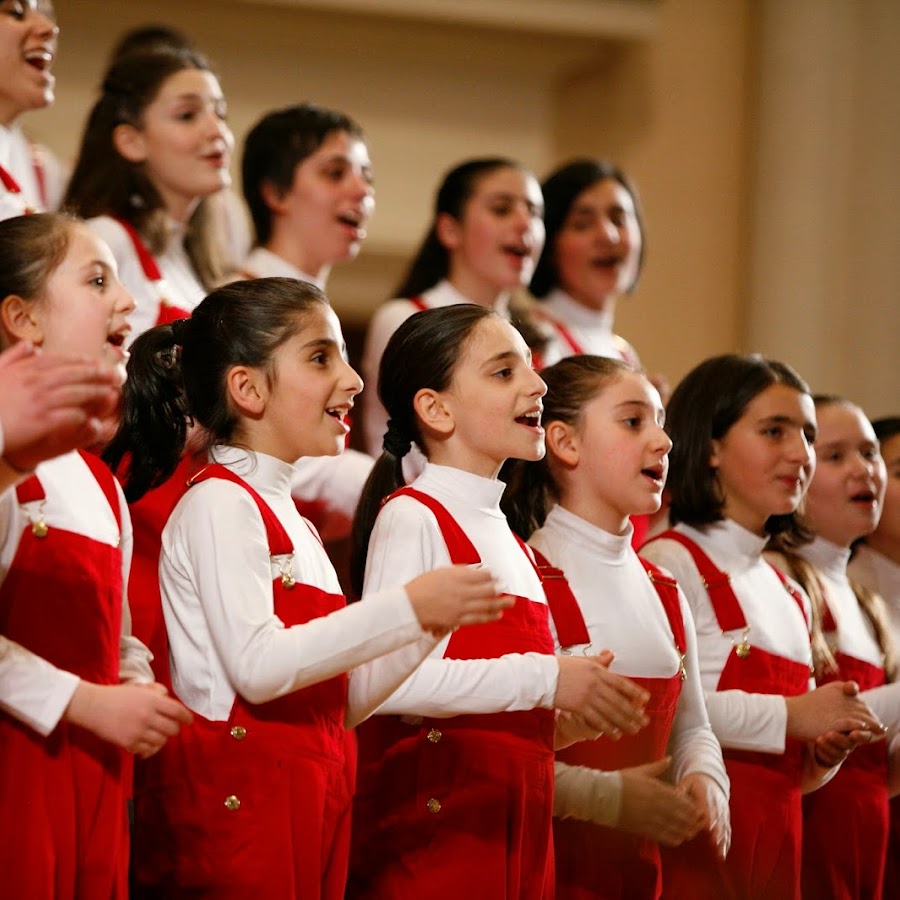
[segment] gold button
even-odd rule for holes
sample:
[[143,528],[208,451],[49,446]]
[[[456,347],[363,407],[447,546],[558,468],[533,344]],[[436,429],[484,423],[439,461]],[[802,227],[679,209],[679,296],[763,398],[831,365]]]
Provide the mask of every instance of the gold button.
[[233,795],[229,795],[224,802],[226,808],[230,811],[236,811],[240,808],[241,802],[237,796]]
[[431,743],[436,743],[440,741],[442,737],[442,732],[435,728],[433,728],[428,731],[427,738]]
[[432,798],[427,801],[426,806],[429,812],[433,813],[437,813],[441,811],[442,806],[441,802],[437,798]]
[[230,734],[233,738],[237,740],[241,740],[246,737],[247,731],[245,727],[239,725],[235,725],[230,729]]

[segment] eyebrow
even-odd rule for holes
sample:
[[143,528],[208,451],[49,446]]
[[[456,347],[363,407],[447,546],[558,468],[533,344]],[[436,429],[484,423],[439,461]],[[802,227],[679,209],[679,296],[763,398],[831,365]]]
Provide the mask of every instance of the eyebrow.
[[[492,356],[482,363],[482,368],[489,368],[501,362],[513,362],[522,360],[521,355],[512,349],[507,351],[503,351]],[[530,363],[530,351],[528,357]]]

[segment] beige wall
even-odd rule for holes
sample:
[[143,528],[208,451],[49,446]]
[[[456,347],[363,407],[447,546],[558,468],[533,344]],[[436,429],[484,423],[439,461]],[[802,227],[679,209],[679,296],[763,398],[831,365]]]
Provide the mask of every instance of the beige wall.
[[[424,229],[435,186],[445,168],[468,156],[499,152],[519,158],[541,175],[570,155],[590,153],[614,158],[630,173],[640,188],[648,229],[648,264],[636,294],[619,309],[618,329],[636,344],[648,366],[676,380],[704,355],[754,348],[792,361],[818,385],[851,394],[878,413],[897,408],[898,276],[894,258],[900,245],[897,178],[900,78],[892,55],[899,39],[900,4],[879,0],[598,0],[601,7],[643,15],[642,26],[603,34],[573,32],[571,25],[538,33],[522,23],[509,29],[364,12],[378,2],[191,0],[111,4],[108,0],[56,0],[62,31],[56,107],[27,118],[29,130],[63,155],[72,155],[109,48],[123,29],[153,20],[170,22],[189,32],[216,62],[231,108],[231,121],[239,140],[259,114],[278,105],[309,99],[346,110],[367,129],[376,170],[378,211],[361,260],[334,273],[330,293],[344,318],[360,323],[387,294]],[[804,82],[789,61],[815,59],[814,73],[830,66],[834,77]],[[839,155],[825,166],[815,154],[825,141]],[[357,8],[353,13],[307,8],[327,5]],[[589,0],[546,0],[546,10],[562,2],[587,4]],[[483,0],[495,9],[521,0]],[[874,350],[891,359],[877,364]],[[839,89],[829,104],[829,85]]]

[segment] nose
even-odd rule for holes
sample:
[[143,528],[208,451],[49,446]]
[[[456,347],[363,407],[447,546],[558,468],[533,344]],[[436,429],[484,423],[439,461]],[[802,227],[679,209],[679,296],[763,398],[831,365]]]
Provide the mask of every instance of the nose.
[[616,224],[608,217],[603,217],[600,221],[600,234],[604,241],[613,244],[617,244],[621,242],[621,235],[620,230]]
[[121,282],[117,282],[117,290],[114,311],[123,315],[127,315],[134,311],[136,307],[136,302],[134,298]]
[[665,454],[670,452],[673,446],[673,442],[670,437],[662,426],[657,426],[657,448]]
[[805,467],[811,463],[815,458],[815,453],[813,445],[802,431],[798,431],[789,444],[789,455],[792,460],[795,460]]
[[54,19],[44,11],[38,9],[33,11],[32,15],[31,24],[34,31],[43,38],[56,39],[59,33],[59,29]]
[[364,386],[363,380],[353,367],[345,359],[343,363],[345,370],[344,376],[346,380],[346,384],[344,388],[347,392],[350,398],[357,396],[362,390]]
[[531,382],[529,393],[536,398],[542,397],[546,394],[548,389],[546,384],[536,370],[529,369]]
[[361,200],[367,197],[374,198],[374,188],[369,178],[361,171],[353,172],[351,179],[351,193],[354,198]]

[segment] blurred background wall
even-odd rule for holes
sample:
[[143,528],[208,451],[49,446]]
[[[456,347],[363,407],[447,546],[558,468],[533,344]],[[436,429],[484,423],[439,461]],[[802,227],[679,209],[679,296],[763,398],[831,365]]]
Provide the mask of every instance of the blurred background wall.
[[839,392],[859,401],[872,416],[900,412],[900,86],[900,4],[893,0],[145,0],[112,4],[107,0],[56,0],[61,36],[55,107],[26,118],[27,131],[66,159],[73,156],[109,50],[124,29],[160,21],[182,28],[213,59],[228,100],[237,143],[263,111],[307,99],[347,111],[366,128],[376,175],[378,211],[359,260],[333,273],[328,292],[351,333],[360,334],[373,308],[387,298],[427,225],[435,187],[446,169],[466,157],[498,153],[516,157],[541,176],[570,156],[590,154],[611,158],[628,172],[640,190],[647,230],[646,269],[637,292],[619,308],[616,329],[636,345],[649,370],[664,372],[673,384],[701,358],[726,351],[758,351],[793,363],[817,391]]

